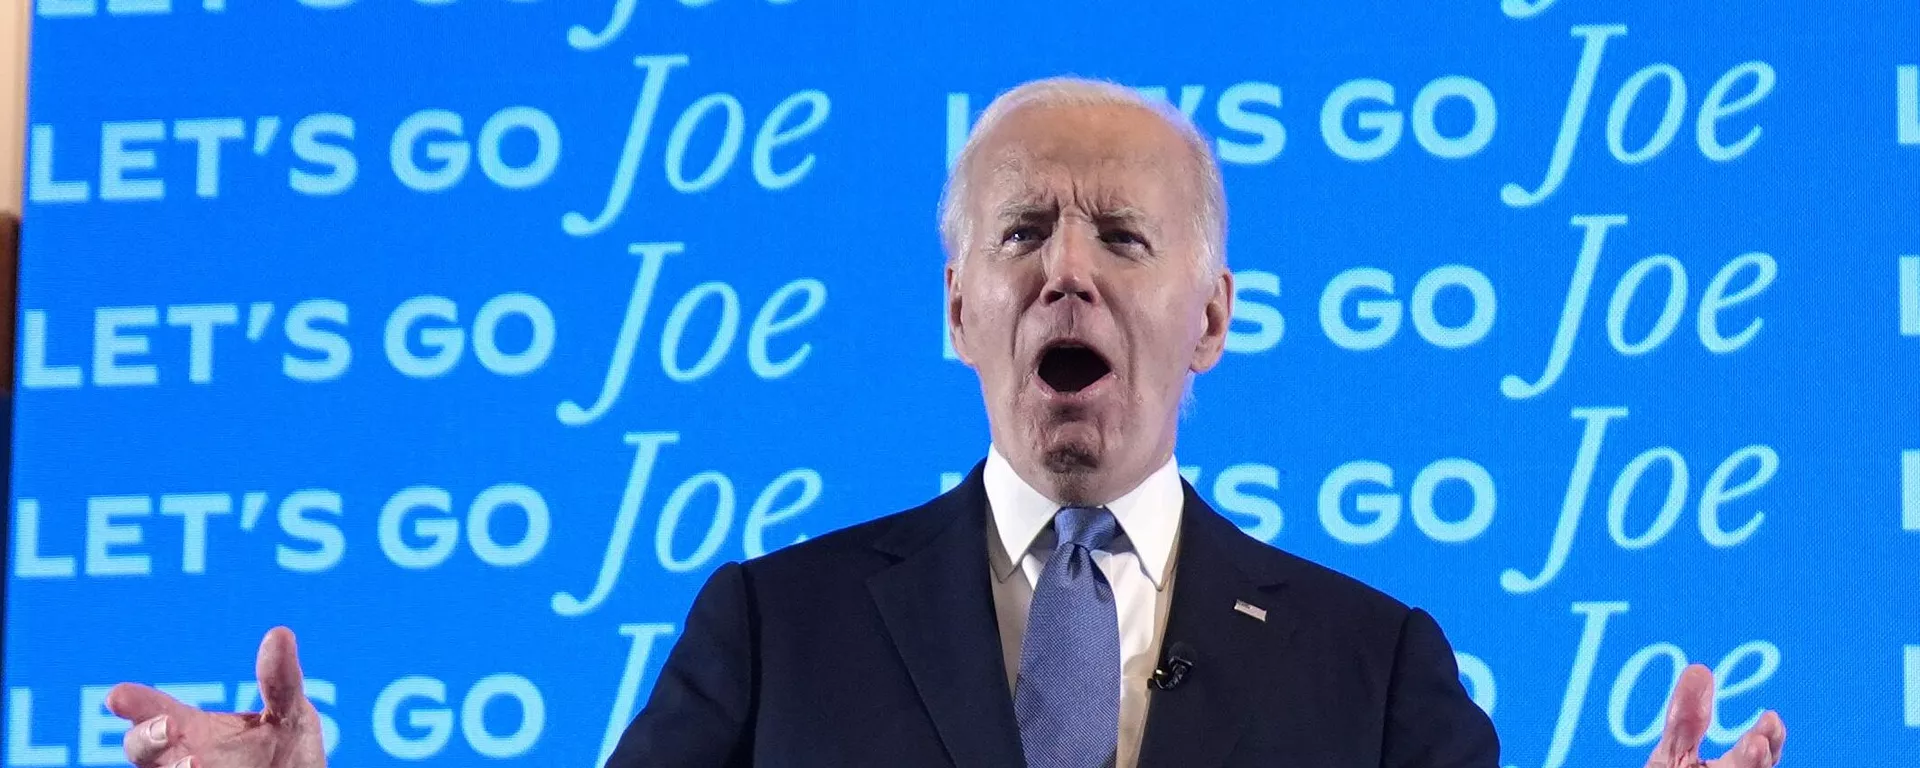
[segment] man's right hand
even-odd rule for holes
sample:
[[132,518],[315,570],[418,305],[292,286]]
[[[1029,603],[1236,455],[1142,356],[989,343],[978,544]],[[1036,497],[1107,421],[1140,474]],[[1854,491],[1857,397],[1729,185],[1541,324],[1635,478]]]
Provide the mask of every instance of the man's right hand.
[[303,692],[303,680],[293,633],[285,627],[276,627],[263,638],[256,660],[256,674],[264,706],[260,713],[207,713],[148,686],[123,682],[110,691],[105,704],[117,716],[133,722],[122,741],[129,761],[141,768],[324,768],[325,755],[319,715]]

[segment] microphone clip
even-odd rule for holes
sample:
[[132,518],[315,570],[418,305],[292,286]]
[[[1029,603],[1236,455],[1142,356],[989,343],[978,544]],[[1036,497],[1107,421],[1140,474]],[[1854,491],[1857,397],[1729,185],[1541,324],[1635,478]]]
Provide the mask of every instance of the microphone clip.
[[1170,691],[1179,686],[1193,670],[1195,664],[1194,659],[1195,655],[1189,645],[1178,641],[1171,646],[1163,663],[1156,668],[1150,677],[1150,684],[1157,690]]

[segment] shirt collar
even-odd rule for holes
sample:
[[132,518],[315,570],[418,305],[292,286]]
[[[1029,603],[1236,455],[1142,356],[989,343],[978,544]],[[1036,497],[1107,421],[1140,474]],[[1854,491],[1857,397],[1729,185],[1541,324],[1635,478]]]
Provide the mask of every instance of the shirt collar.
[[[1113,513],[1144,572],[1157,591],[1164,588],[1173,546],[1185,500],[1176,459],[1171,458],[1128,493],[1104,506]],[[990,446],[983,479],[994,525],[1004,556],[992,558],[996,579],[1003,581],[1016,571],[1026,552],[1049,526],[1062,505],[1050,499],[1023,480],[995,446]]]

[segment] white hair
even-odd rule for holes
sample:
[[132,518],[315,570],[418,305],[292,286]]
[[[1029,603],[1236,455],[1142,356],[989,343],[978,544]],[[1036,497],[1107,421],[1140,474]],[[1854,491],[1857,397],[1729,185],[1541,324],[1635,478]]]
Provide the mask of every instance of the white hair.
[[983,136],[1010,114],[1026,106],[1136,106],[1159,116],[1182,137],[1192,158],[1189,166],[1196,177],[1193,181],[1201,199],[1194,221],[1203,251],[1199,262],[1208,278],[1225,271],[1226,204],[1223,182],[1208,141],[1181,111],[1162,100],[1148,98],[1137,91],[1112,82],[1073,77],[1058,77],[1027,82],[995,98],[975,125],[949,173],[938,211],[940,235],[950,264],[959,269],[972,245],[974,223],[967,202],[969,163]]

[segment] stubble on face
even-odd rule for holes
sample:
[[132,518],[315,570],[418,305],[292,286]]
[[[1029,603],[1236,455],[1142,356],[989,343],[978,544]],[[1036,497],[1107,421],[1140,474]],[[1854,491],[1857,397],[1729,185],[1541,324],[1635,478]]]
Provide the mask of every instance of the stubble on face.
[[[1101,467],[1101,451],[1094,441],[1068,436],[1064,436],[1060,439],[1048,441],[1043,438],[1038,448],[1047,471],[1067,482],[1067,478],[1083,478],[1096,473]],[[1043,418],[1043,424],[1053,426],[1084,421],[1089,416],[1076,406],[1057,406],[1049,409]]]

